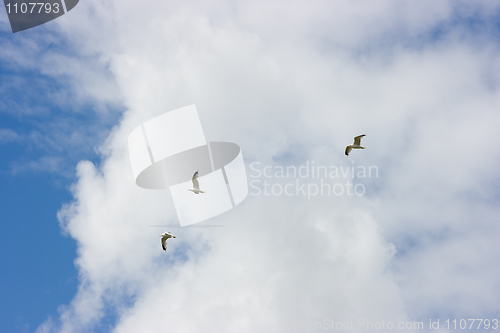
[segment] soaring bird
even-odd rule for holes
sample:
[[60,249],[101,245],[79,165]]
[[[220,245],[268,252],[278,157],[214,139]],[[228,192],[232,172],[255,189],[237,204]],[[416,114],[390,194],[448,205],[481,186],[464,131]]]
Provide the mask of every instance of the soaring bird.
[[365,136],[364,134],[362,135],[356,136],[354,139],[354,143],[350,145],[346,146],[345,153],[346,156],[348,156],[352,149],[366,149],[366,148],[361,146],[361,139]]
[[198,177],[198,170],[193,174],[192,178],[193,188],[188,189],[188,191],[191,191],[195,193],[195,194],[204,193],[205,193],[204,191],[200,190],[199,186]]
[[161,235],[160,234],[161,240],[161,242],[163,250],[166,251],[167,245],[167,239],[170,238],[175,238],[177,237],[168,232],[166,232]]

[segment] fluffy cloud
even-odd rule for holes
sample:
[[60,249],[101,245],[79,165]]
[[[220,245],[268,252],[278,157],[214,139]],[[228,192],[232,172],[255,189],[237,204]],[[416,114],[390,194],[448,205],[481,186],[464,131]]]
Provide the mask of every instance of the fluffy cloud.
[[[100,149],[103,161],[99,167],[83,160],[78,166],[78,181],[73,187],[74,201],[61,209],[59,216],[63,230],[79,242],[76,263],[81,278],[78,293],[70,304],[62,307],[60,322],[47,321],[39,331],[85,332],[109,313],[116,314],[115,332],[285,332],[322,320],[424,321],[428,319],[498,315],[498,268],[494,267],[500,251],[494,239],[498,229],[497,191],[499,155],[494,149],[499,94],[497,84],[498,53],[488,37],[474,38],[468,27],[455,22],[472,17],[488,23],[497,7],[488,1],[475,4],[391,1],[306,2],[192,2],[179,3],[86,1],[60,22],[80,53],[92,54],[109,64],[128,109]],[[140,189],[134,185],[127,150],[127,134],[140,123],[166,111],[196,103],[207,139],[239,143],[248,165],[255,160],[264,165],[301,165],[310,160],[322,165],[376,165],[380,177],[365,179],[366,196],[347,196],[250,196],[239,207],[213,220],[227,227],[210,229],[171,229],[179,238],[170,241],[167,253],[161,252],[158,234],[164,231],[147,226],[176,223],[175,209],[167,192]],[[342,149],[362,132],[367,151],[356,151],[346,159]],[[110,88],[87,85],[82,88],[104,93]]]

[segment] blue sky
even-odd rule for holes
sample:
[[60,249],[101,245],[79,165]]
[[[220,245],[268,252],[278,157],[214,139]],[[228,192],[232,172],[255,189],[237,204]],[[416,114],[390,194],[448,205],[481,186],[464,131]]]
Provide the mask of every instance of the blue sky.
[[[1,173],[2,183],[1,194],[2,246],[2,300],[1,319],[4,331],[32,331],[48,314],[55,315],[58,305],[69,300],[76,291],[77,273],[72,263],[76,249],[75,242],[67,237],[62,237],[57,221],[56,214],[62,202],[68,201],[71,197],[68,189],[71,179],[60,174],[29,169],[14,174],[15,165],[22,166],[48,155],[65,155],[39,147],[28,139],[29,134],[36,131],[42,135],[50,134],[41,132],[39,127],[53,119],[62,118],[58,105],[54,105],[50,99],[40,97],[46,95],[48,91],[59,89],[57,82],[40,74],[37,70],[30,70],[10,64],[2,59],[0,70],[2,84],[0,121],[4,132],[1,148]],[[4,23],[1,43],[15,42],[16,36],[9,33]],[[40,114],[26,114],[26,109],[41,109]],[[16,133],[15,137],[8,137],[6,130],[10,130]]]
[[[58,317],[57,307],[70,302],[76,292],[78,283],[78,273],[73,263],[76,253],[76,242],[72,238],[62,234],[57,218],[57,213],[63,203],[71,201],[70,185],[75,181],[75,169],[77,162],[83,159],[98,162],[99,158],[94,149],[105,137],[116,120],[119,113],[116,106],[98,105],[91,100],[75,101],[75,94],[64,77],[55,77],[43,73],[43,69],[36,64],[36,59],[43,59],[45,52],[53,52],[77,58],[61,34],[59,27],[52,22],[23,33],[13,34],[5,21],[6,15],[2,8],[1,15],[2,19],[0,44],[13,49],[24,50],[27,43],[33,43],[28,57],[32,62],[23,63],[4,55],[0,62],[0,166],[1,188],[0,213],[3,231],[1,240],[2,294],[0,322],[4,332],[32,332],[49,316]],[[109,109],[109,114],[104,116],[96,115],[96,107]]]
[[[82,2],[65,16],[28,31],[12,34],[4,11],[0,9],[0,252],[0,319],[2,332],[109,332],[132,332],[144,327],[153,332],[169,319],[174,332],[196,331],[209,325],[219,331],[289,331],[289,318],[307,322],[323,319],[367,318],[412,321],[464,316],[500,316],[497,260],[500,249],[495,243],[499,230],[498,190],[500,158],[496,149],[479,145],[485,142],[498,143],[495,133],[500,99],[500,9],[494,2],[454,3],[375,1],[361,7],[345,2],[285,7],[240,3],[214,5],[191,2],[185,5],[152,1],[141,7],[131,1],[101,3],[97,1]],[[257,160],[264,165],[303,165],[307,159],[322,165],[348,165],[342,151],[355,135],[366,133],[367,150],[352,153],[357,165],[378,165],[381,177],[367,182],[368,194],[362,198],[318,198],[305,202],[298,198],[249,197],[241,207],[218,218],[217,223],[229,225],[221,231],[184,230],[166,254],[159,250],[158,231],[146,225],[178,222],[169,196],[135,187],[126,148],[128,133],[142,122],[164,112],[196,103],[208,139],[239,143],[247,164]],[[438,139],[445,147],[434,148]]]

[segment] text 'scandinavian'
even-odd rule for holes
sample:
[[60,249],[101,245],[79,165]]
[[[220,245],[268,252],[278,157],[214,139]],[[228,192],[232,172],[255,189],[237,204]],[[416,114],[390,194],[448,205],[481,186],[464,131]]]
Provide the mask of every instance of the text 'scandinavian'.
[[361,139],[365,136],[364,134],[362,135],[356,136],[354,139],[354,143],[350,145],[347,146],[345,150],[345,155],[348,156],[352,149],[366,149],[366,148],[361,146]]

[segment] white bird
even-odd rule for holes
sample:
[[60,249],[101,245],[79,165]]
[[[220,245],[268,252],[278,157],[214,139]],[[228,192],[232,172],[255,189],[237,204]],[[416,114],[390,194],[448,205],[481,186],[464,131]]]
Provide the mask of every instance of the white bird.
[[361,139],[365,136],[364,134],[362,135],[356,136],[354,139],[354,143],[350,145],[346,146],[345,153],[346,156],[348,156],[352,149],[366,149],[366,148],[361,146]]
[[161,242],[163,250],[166,251],[167,245],[167,239],[170,238],[175,238],[177,237],[168,232],[166,232],[161,235],[160,234],[161,240]]
[[198,170],[193,174],[192,178],[193,188],[188,189],[188,191],[191,191],[195,193],[195,194],[204,193],[205,193],[204,191],[200,190],[199,186],[198,177]]

